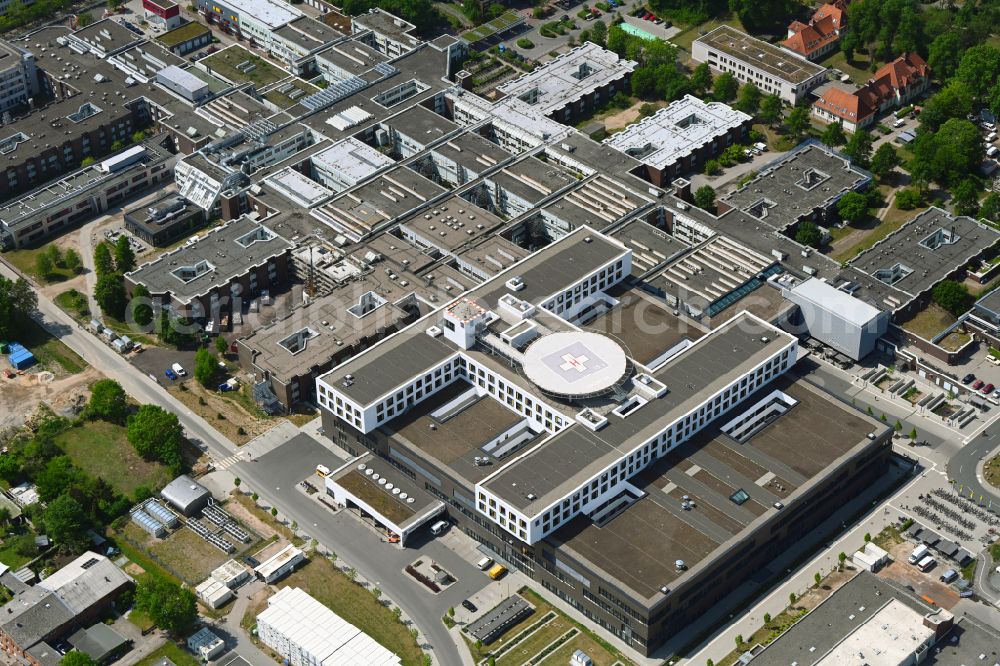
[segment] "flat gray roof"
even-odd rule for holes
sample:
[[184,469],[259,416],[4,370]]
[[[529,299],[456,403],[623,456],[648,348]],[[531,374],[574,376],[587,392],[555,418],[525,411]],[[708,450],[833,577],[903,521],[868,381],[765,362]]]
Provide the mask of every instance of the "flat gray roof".
[[[867,622],[892,599],[901,603],[921,617],[929,614],[945,612],[938,606],[931,606],[891,581],[862,570],[854,577],[754,657],[753,662],[765,666],[786,666],[793,663],[812,664],[832,649],[846,637]],[[956,606],[956,624],[949,635],[944,636],[934,649],[929,650],[924,663],[930,665],[946,665],[982,663],[991,664],[996,661],[996,650],[1000,642],[1000,632],[995,628],[986,626],[968,614],[963,617]],[[985,662],[981,659],[981,655],[988,655]]]
[[705,44],[709,48],[719,51],[738,61],[745,62],[771,75],[794,84],[802,83],[825,71],[824,67],[810,62],[791,52],[750,36],[728,25],[722,25],[694,41]]
[[385,125],[392,127],[402,134],[409,137],[423,146],[433,142],[448,134],[458,130],[459,126],[441,115],[417,103],[384,120]]
[[963,267],[1000,240],[1000,232],[968,217],[954,217],[939,208],[932,208],[923,212],[850,262],[852,267],[912,297],[927,291],[953,271]]
[[[739,442],[719,429],[734,416],[726,415],[634,477],[631,482],[647,495],[605,524],[596,524],[585,516],[578,517],[548,538],[570,558],[587,560],[598,570],[647,599],[656,595],[660,588],[690,574],[675,570],[674,560],[684,560],[689,572],[749,530],[760,528],[759,517],[777,511],[771,507],[778,500],[790,507],[799,493],[822,476],[844,456],[871,444],[866,434],[888,427],[823,392],[806,380],[788,374],[773,381],[749,397],[733,412],[739,413],[777,389],[798,402],[750,438]],[[687,512],[680,507],[685,495],[696,502],[696,508]],[[739,505],[730,496],[742,489],[748,497]]]
[[126,275],[135,284],[144,284],[153,295],[168,293],[181,302],[187,302],[246,273],[252,268],[263,264],[272,258],[284,254],[294,245],[262,224],[247,217],[242,217],[219,227],[213,228],[196,241],[166,253],[151,262],[143,264]]
[[816,209],[827,209],[847,192],[858,190],[870,182],[870,176],[831,150],[816,144],[806,144],[761,170],[758,176],[732,193],[720,198],[723,204],[740,209],[761,222],[777,229],[783,229]]
[[[457,349],[441,337],[429,337],[424,330],[435,322],[432,318],[417,323],[384,341],[368,352],[339,366],[325,377],[348,397],[360,404],[368,404],[391,391],[410,378],[418,375],[455,353]],[[565,288],[592,271],[624,253],[625,249],[599,236],[590,237],[582,228],[560,242],[534,254],[507,273],[494,278],[465,296],[496,307],[498,297],[510,290],[503,283],[513,275],[521,275],[526,287],[517,293],[518,298],[533,303]],[[354,383],[348,387],[342,385],[343,377],[348,374],[354,375]]]
[[492,142],[473,132],[465,132],[433,147],[431,151],[455,162],[476,173],[480,173],[484,170],[511,157],[511,154]]
[[419,236],[434,246],[448,253],[481,240],[503,225],[504,221],[486,210],[480,208],[457,196],[452,196],[438,203],[432,208],[411,216],[400,223],[401,227]]
[[[596,432],[579,425],[569,427],[553,436],[540,447],[507,466],[483,485],[529,516],[535,515],[617,460],[643,440],[650,438],[667,424],[697,407],[723,386],[745,374],[747,370],[789,343],[790,335],[775,335],[770,327],[763,329],[749,318],[737,318],[674,359],[653,374],[668,387],[665,395],[634,411],[626,418],[611,417],[607,426]],[[760,340],[765,333],[771,336],[766,343]],[[569,466],[566,461],[577,461]]]

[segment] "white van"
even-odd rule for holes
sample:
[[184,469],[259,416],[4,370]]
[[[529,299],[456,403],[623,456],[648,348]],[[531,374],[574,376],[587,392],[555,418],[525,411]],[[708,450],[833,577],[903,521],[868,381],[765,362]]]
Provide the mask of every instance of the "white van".
[[187,374],[184,368],[178,363],[172,363],[172,370],[179,376],[183,377]]
[[929,552],[929,548],[925,545],[921,544],[922,545],[917,546],[908,558],[908,562],[911,564],[916,564],[920,562]]
[[893,127],[896,128],[902,127],[906,123],[906,119],[904,118],[899,118],[894,122]]
[[928,555],[921,559],[917,566],[921,571],[925,572],[931,569],[936,563],[935,559],[929,555]]
[[449,527],[449,523],[445,520],[441,520],[432,525],[430,529],[434,536],[438,536],[444,532]]
[[986,151],[986,156],[993,157],[1000,153],[1000,149],[996,146],[990,146]]
[[486,571],[493,565],[494,561],[491,557],[484,557],[476,563],[477,568],[482,571]]

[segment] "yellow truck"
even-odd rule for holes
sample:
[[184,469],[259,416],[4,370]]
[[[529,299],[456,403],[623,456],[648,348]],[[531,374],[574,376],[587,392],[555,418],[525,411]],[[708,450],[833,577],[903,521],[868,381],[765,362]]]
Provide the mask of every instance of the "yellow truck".
[[496,564],[490,569],[488,573],[489,577],[493,580],[498,580],[502,578],[507,572],[506,567],[500,564]]

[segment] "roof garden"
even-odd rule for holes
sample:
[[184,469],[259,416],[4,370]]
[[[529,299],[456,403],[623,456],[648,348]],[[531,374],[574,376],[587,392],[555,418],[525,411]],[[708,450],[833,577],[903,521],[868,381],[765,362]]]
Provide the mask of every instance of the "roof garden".
[[196,38],[204,34],[211,32],[209,28],[197,22],[191,22],[157,36],[156,40],[163,45],[167,47],[173,47]]
[[287,77],[286,73],[269,62],[238,45],[233,45],[199,61],[203,65],[218,75],[234,83],[248,82],[262,87],[275,83],[280,80]]
[[365,502],[383,517],[397,525],[401,525],[414,515],[414,511],[397,500],[389,493],[356,469],[336,479],[336,483],[353,495]]

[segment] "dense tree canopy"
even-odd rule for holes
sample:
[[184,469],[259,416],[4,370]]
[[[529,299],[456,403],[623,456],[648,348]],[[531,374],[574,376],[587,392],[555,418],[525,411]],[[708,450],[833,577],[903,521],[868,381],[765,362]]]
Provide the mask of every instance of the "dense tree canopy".
[[914,158],[910,165],[913,177],[923,182],[936,182],[944,186],[956,184],[968,175],[976,171],[981,163],[984,151],[982,138],[977,127],[965,119],[952,118],[944,123],[937,132],[926,131],[919,134],[914,146]]
[[855,223],[863,219],[867,216],[868,208],[868,200],[864,195],[856,192],[848,192],[838,201],[837,206],[838,212],[841,218],[851,223]]
[[738,16],[744,27],[752,33],[782,34],[789,21],[789,16],[793,14],[794,4],[791,0],[728,0],[729,9]]
[[184,439],[183,430],[176,415],[156,405],[142,405],[128,421],[127,430],[128,439],[139,454],[146,458],[158,460],[166,464],[174,471],[179,471],[181,467],[181,447]]
[[195,363],[193,371],[195,379],[204,386],[209,387],[218,369],[216,357],[206,348],[202,347],[197,350],[195,358]]
[[99,276],[94,289],[94,297],[105,314],[119,320],[123,319],[128,301],[122,275],[115,273],[109,273]]
[[795,235],[795,239],[798,243],[816,248],[820,246],[822,242],[822,233],[816,224],[809,220],[805,220],[799,224]]
[[37,307],[37,296],[29,283],[22,279],[11,280],[0,275],[0,339],[5,340],[15,339],[22,332],[25,320]]
[[827,126],[820,138],[823,143],[828,146],[835,147],[843,145],[848,140],[843,130],[843,124],[840,122],[832,123]]
[[956,78],[964,83],[975,96],[984,97],[1000,76],[1000,49],[987,44],[979,44],[966,50],[961,59],[956,71]]
[[124,422],[128,412],[127,396],[124,390],[117,381],[109,379],[103,379],[94,383],[91,388],[91,395],[84,413],[89,419],[98,419],[120,424]]
[[97,662],[87,654],[78,650],[74,649],[61,658],[60,662],[60,666],[98,666],[98,662]]
[[946,310],[956,316],[959,316],[968,310],[974,299],[969,292],[967,287],[963,284],[952,280],[944,280],[934,287],[932,294],[933,301]]
[[115,268],[111,248],[107,242],[102,241],[95,246],[94,253],[95,271],[98,276],[109,274],[114,272]]
[[116,270],[121,273],[125,273],[134,269],[136,264],[135,259],[135,255],[130,243],[129,237],[123,234],[118,239],[114,248],[114,255]]
[[716,192],[710,185],[703,185],[696,190],[694,196],[695,204],[700,208],[705,210],[714,211],[715,207]]
[[894,169],[902,163],[896,150],[889,142],[885,142],[878,147],[871,159],[870,169],[881,180],[887,178]]
[[62,551],[78,552],[84,549],[90,541],[87,532],[89,528],[89,519],[82,504],[68,493],[64,493],[48,503],[44,511],[43,518],[44,526],[48,535]]
[[197,618],[196,596],[190,590],[168,580],[147,576],[139,582],[135,595],[135,608],[140,611],[146,613],[157,626],[175,635],[181,635],[191,628]]

